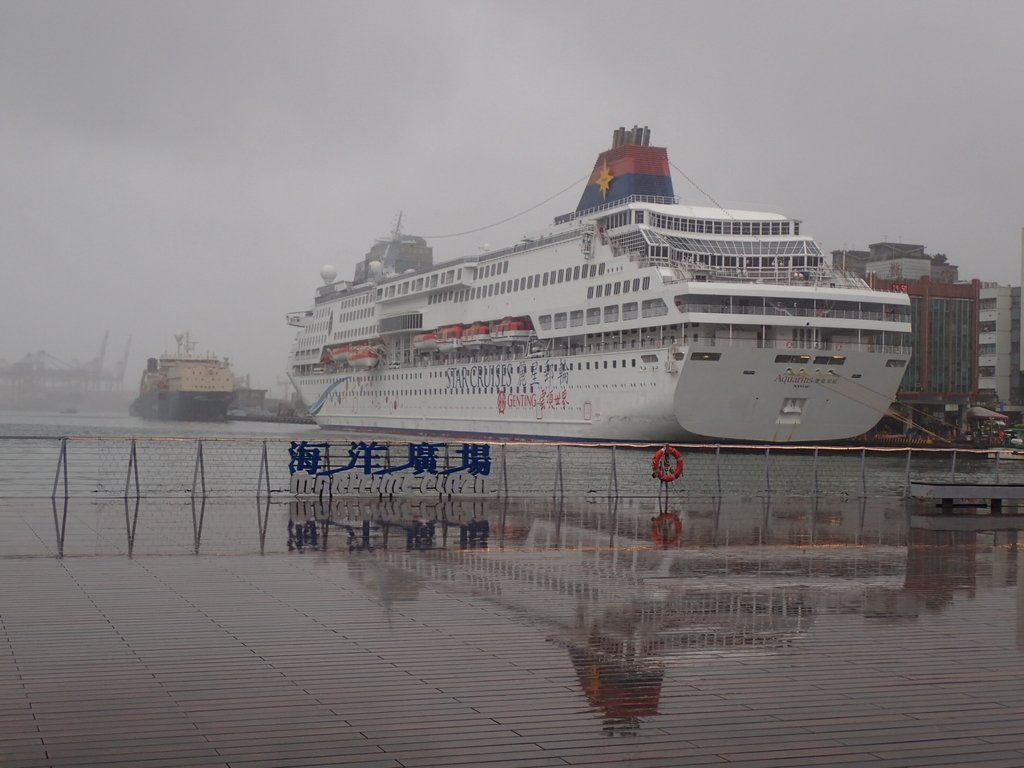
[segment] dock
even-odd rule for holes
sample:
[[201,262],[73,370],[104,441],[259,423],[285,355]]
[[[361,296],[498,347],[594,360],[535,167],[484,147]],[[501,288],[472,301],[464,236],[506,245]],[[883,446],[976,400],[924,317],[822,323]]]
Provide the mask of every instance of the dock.
[[955,507],[988,507],[992,514],[1002,514],[1003,501],[1024,499],[1024,484],[941,482],[932,482],[912,481],[910,485],[910,496],[919,499],[938,499],[943,513],[951,513]]
[[[743,500],[681,510],[681,541],[668,550],[651,540],[649,499],[611,510],[591,504],[453,502],[442,507],[349,499],[331,507],[298,501],[259,507],[251,501],[0,500],[0,765],[6,767],[273,768],[337,765],[364,768],[602,768],[622,764],[643,768],[788,768],[792,766],[1024,766],[1020,713],[1024,711],[1024,603],[1015,533],[915,531],[909,547],[903,518],[880,506],[839,505],[827,518],[810,515],[811,503],[764,517]],[[454,526],[490,521],[487,538],[461,537]],[[436,517],[439,526],[411,540],[402,530]],[[294,535],[319,524],[317,537]]]

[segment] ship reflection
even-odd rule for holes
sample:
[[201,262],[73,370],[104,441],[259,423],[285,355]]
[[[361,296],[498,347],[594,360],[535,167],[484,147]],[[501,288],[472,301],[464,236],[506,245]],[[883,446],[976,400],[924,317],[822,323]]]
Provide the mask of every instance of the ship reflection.
[[181,504],[123,500],[90,507],[88,522],[64,501],[50,500],[57,557],[112,549],[136,558],[183,547],[177,537],[187,530],[188,551],[210,555],[255,551],[344,562],[347,573],[360,588],[379,597],[383,608],[420,599],[424,592],[463,595],[490,602],[501,616],[539,628],[543,639],[565,651],[581,699],[611,736],[633,733],[658,714],[662,685],[669,672],[700,674],[709,660],[775,653],[800,644],[815,624],[834,616],[855,616],[869,622],[907,622],[935,615],[993,588],[1017,587],[1017,642],[1024,651],[1024,597],[1018,576],[1018,538],[1024,516],[993,518],[915,515],[903,504],[822,503],[808,498],[772,505],[761,499],[728,501],[694,499],[660,506],[650,499],[566,502],[478,499],[293,501],[284,506],[257,499],[258,551],[251,535],[252,507],[195,499],[184,515]]
[[[864,510],[852,506],[847,514],[810,506],[802,511],[765,505],[687,510],[659,508],[653,516],[644,503],[577,504],[474,500],[436,502],[336,500],[328,504],[297,501],[290,506],[289,522],[299,527],[314,520],[333,537],[340,531],[338,550],[349,554],[349,572],[387,605],[416,598],[424,586],[448,592],[470,591],[543,628],[547,639],[565,649],[585,699],[610,736],[633,734],[657,714],[667,665],[699,666],[706,657],[771,653],[798,643],[821,613],[868,612],[864,596],[870,588],[896,593],[906,590],[907,557],[905,519],[882,510],[865,520]],[[863,546],[866,535],[880,541],[875,546]]]

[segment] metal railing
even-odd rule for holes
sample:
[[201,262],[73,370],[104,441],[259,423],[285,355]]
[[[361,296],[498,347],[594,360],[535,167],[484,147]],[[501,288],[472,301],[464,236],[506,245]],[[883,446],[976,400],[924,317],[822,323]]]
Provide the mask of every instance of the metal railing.
[[678,444],[686,466],[679,480],[663,484],[652,476],[652,454],[662,446],[654,444],[464,443],[432,441],[389,442],[330,434],[313,441],[245,438],[115,437],[0,437],[0,499],[36,498],[227,497],[456,497],[639,498],[666,495],[682,499],[763,497],[902,498],[908,496],[911,481],[1024,483],[1024,453],[1013,450]]

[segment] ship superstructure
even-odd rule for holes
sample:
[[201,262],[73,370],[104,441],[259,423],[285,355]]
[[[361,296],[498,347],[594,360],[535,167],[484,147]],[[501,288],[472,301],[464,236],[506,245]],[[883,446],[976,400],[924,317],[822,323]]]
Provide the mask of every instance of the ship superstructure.
[[797,220],[779,214],[684,205],[674,195],[666,149],[649,145],[649,129],[615,130],[612,149],[600,154],[577,209],[511,247],[433,264],[424,240],[393,231],[359,266],[355,282],[339,280],[333,268],[324,267],[312,310],[289,314],[288,322],[299,329],[289,360],[289,374],[312,415],[322,427],[505,438],[654,442],[699,439],[718,441],[821,442],[854,437],[871,429],[891,403],[910,357],[908,296],[871,290],[861,278],[834,267]]
[[210,354],[195,353],[196,344],[187,333],[175,334],[177,348],[175,354],[165,354],[158,358],[149,358],[141,378],[138,397],[131,406],[131,414],[149,419],[197,421],[222,421],[226,419],[228,407],[234,394],[234,379],[229,362]]

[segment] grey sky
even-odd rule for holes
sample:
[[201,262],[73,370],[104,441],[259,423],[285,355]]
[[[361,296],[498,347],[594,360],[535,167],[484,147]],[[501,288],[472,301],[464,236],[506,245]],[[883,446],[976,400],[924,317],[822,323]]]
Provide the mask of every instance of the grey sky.
[[[528,208],[587,174],[617,125],[647,124],[673,163],[723,205],[781,212],[799,218],[824,249],[859,248],[884,239],[920,243],[960,264],[962,277],[1019,284],[1021,227],[1024,223],[1024,2],[390,2],[0,2],[0,358],[10,361],[42,348],[63,359],[90,359],[109,327],[115,358],[129,332],[135,336],[126,384],[133,387],[145,357],[170,348],[174,331],[190,329],[202,348],[232,357],[237,374],[252,373],[254,385],[270,386],[282,375],[293,334],[282,316],[310,304],[321,264],[333,263],[343,277],[404,210],[406,232],[433,236],[480,227]],[[512,242],[576,206],[582,185],[521,218],[477,235],[432,241],[437,260]],[[709,203],[677,173],[675,190],[687,203]]]

